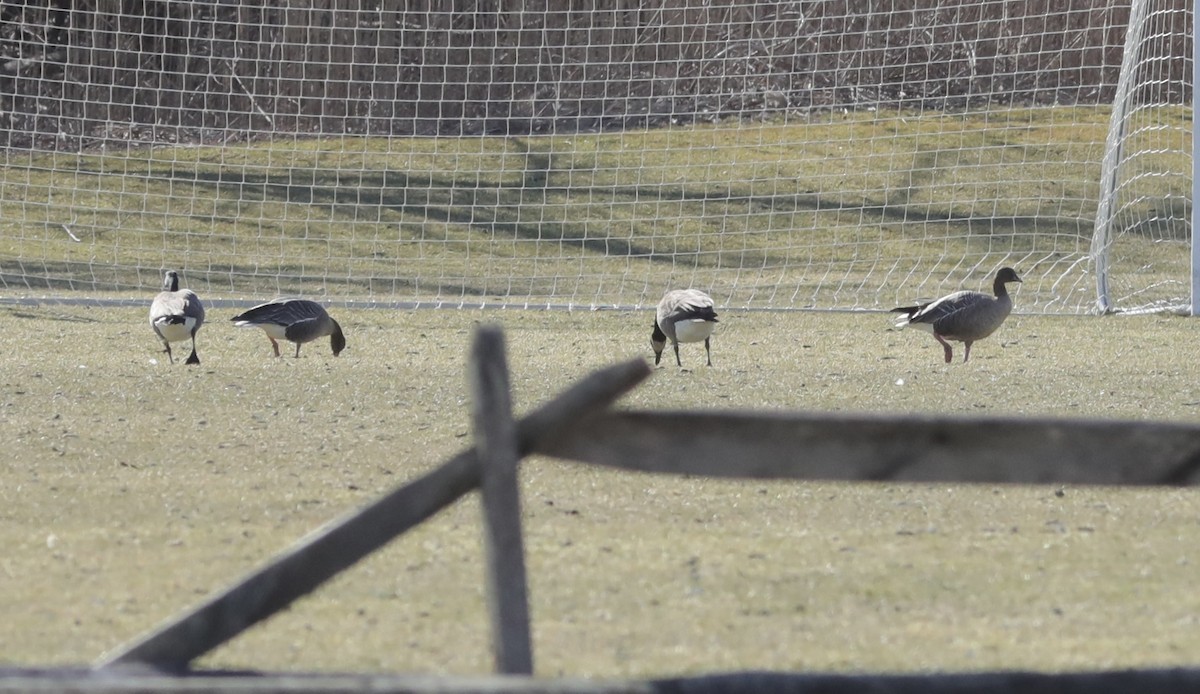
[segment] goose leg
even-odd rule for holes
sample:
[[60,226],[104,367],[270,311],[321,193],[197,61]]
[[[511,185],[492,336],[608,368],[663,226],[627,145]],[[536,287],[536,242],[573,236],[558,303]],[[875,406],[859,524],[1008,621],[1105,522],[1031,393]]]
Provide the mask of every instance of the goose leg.
[[200,361],[197,354],[194,337],[193,336],[192,345],[192,350],[190,355],[185,363],[191,365],[199,365]]
[[299,359],[301,343],[297,343],[296,346],[295,354],[295,358]]
[[964,358],[963,363],[965,363],[968,361],[970,354],[972,343],[970,340],[965,342]]
[[952,347],[943,337],[935,333],[934,335],[937,340],[943,345],[944,349],[945,363],[951,363],[952,359]]
[[712,367],[711,358],[710,343],[709,338],[706,338],[704,342],[706,350],[707,362],[707,366]]
[[169,363],[173,364],[173,357],[169,342],[163,342],[165,348],[164,352],[168,355]]
[[276,340],[272,337],[268,335],[268,339],[269,339],[272,345],[274,352],[275,357],[280,357],[280,351],[279,346]]
[[678,342],[674,340],[673,344],[675,356],[677,361],[677,365],[681,367],[682,365],[679,354]]

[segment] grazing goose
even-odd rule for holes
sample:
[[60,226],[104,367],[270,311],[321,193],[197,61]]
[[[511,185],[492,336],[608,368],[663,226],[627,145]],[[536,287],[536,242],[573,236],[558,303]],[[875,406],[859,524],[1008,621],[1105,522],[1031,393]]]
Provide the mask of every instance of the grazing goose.
[[155,297],[150,308],[149,323],[164,346],[170,362],[174,363],[170,343],[192,339],[192,351],[185,363],[191,365],[199,365],[200,361],[196,352],[195,335],[204,322],[205,310],[197,295],[190,289],[179,290],[179,274],[172,270],[165,273],[162,291]]
[[678,365],[682,366],[679,354],[679,343],[704,342],[707,358],[707,365],[711,366],[711,354],[709,338],[714,329],[717,319],[712,298],[704,292],[693,289],[668,291],[658,305],[651,340],[657,366],[660,362],[662,353],[668,337],[672,343]]
[[332,318],[320,304],[309,300],[280,298],[254,307],[232,318],[237,327],[257,327],[263,330],[271,342],[276,357],[281,356],[277,340],[286,340],[296,344],[295,358],[299,357],[301,345],[328,335],[334,356],[338,356],[347,344],[340,325]]
[[899,328],[911,326],[930,332],[943,345],[946,363],[952,362],[952,349],[947,339],[965,343],[964,363],[968,360],[973,342],[988,337],[1002,324],[1012,310],[1012,299],[1006,288],[1006,283],[1022,281],[1011,267],[1003,267],[996,275],[993,285],[994,296],[974,291],[958,291],[929,303],[892,309],[892,312],[905,313],[906,317],[895,325]]

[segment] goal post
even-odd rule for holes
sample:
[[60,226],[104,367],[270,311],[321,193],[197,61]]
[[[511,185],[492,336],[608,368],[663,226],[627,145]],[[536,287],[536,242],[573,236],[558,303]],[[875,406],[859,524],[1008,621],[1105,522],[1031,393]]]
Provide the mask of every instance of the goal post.
[[[1195,118],[1180,120],[1171,115],[1186,98],[1167,64],[1186,50],[1171,39],[1182,26],[1192,30],[1195,20],[1194,7],[1189,16],[1192,26],[1186,25],[1181,7],[1161,0],[1132,0],[1120,71],[1101,165],[1100,188],[1092,244],[1096,279],[1098,312],[1163,310],[1196,313],[1197,302],[1196,247],[1192,239],[1196,179]],[[1194,41],[1191,77],[1196,75]],[[1174,250],[1191,246],[1187,256]],[[1196,96],[1192,89],[1193,114]]]
[[1197,29],[1200,29],[1200,0],[1192,7],[1193,15],[1192,34],[1193,38],[1192,51],[1192,148],[1191,171],[1192,175],[1191,202],[1191,298],[1190,315],[1194,317],[1200,315],[1200,245],[1195,238],[1195,230],[1200,227],[1200,207],[1197,203],[1200,199],[1200,136],[1200,119],[1194,115],[1200,112],[1200,93],[1194,86],[1200,83],[1200,41],[1195,40]]
[[729,308],[876,310],[965,288],[988,289],[993,272],[1008,264],[1019,271],[1018,312],[1069,313],[1197,310],[1194,245],[1194,0],[924,0],[797,2],[790,0],[459,0],[383,4],[349,0],[197,0],[107,4],[54,1],[0,7],[0,299],[136,300],[160,286],[163,269],[179,269],[186,284],[212,299],[238,301],[290,294],[364,305],[647,307],[668,288],[701,287]]

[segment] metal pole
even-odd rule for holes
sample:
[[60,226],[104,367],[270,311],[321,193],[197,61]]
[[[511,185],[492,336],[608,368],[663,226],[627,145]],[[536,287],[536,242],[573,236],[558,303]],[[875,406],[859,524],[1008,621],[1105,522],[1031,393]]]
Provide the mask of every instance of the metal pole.
[[1193,25],[1192,29],[1193,51],[1192,96],[1192,183],[1191,206],[1191,299],[1190,316],[1197,316],[1200,312],[1200,245],[1196,240],[1196,230],[1200,224],[1200,157],[1197,150],[1200,143],[1200,122],[1197,122],[1197,115],[1200,111],[1200,90],[1196,89],[1200,81],[1200,42],[1196,38],[1196,32],[1200,25],[1200,0],[1195,0],[1193,7]]

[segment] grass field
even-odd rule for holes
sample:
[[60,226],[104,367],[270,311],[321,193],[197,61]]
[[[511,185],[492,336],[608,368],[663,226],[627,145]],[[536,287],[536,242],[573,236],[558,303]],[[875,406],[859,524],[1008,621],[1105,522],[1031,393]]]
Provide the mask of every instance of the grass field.
[[[204,147],[140,147],[8,155],[0,168],[0,289],[19,292],[141,292],[157,288],[164,268],[180,269],[185,284],[209,296],[301,295],[374,301],[522,302],[633,307],[655,301],[666,286],[702,286],[726,305],[758,308],[881,309],[917,296],[939,296],[963,284],[979,289],[994,270],[1009,264],[1022,273],[1025,310],[1079,314],[1094,310],[1096,287],[1091,249],[1109,108],[1079,106],[956,113],[879,110],[799,117],[784,121],[522,137],[402,138],[321,137]],[[1153,112],[1162,124],[1125,143],[1146,175],[1112,200],[1122,210],[1110,249],[1112,306],[1123,310],[1180,305],[1189,285],[1187,205],[1191,159],[1150,138],[1152,132],[1190,133],[1190,111],[1163,107]]]
[[[506,326],[516,410],[530,409],[597,367],[648,351],[650,316],[623,312],[339,311],[350,348],[335,360],[326,345],[307,345],[300,359],[273,359],[265,337],[230,326],[232,311],[213,309],[199,339],[201,367],[163,364],[143,308],[0,306],[0,438],[8,449],[0,469],[0,661],[18,665],[85,664],[225,585],[312,529],[400,484],[470,443],[464,361],[473,327],[486,320]],[[1200,601],[1193,588],[1200,544],[1200,501],[1192,490],[735,482],[629,474],[534,458],[522,471],[537,674],[618,677],[749,669],[868,671],[1093,668],[1193,664],[1200,649]],[[1012,317],[996,336],[976,345],[971,363],[942,364],[940,347],[925,333],[891,331],[889,317],[875,313],[739,313],[724,312],[710,370],[695,344],[682,349],[686,370],[663,368],[620,404],[639,408],[738,408],[1193,420],[1200,418],[1200,369],[1190,351],[1196,324],[1180,317]],[[489,670],[478,504],[472,496],[287,611],[203,659],[199,666],[478,674]]]

